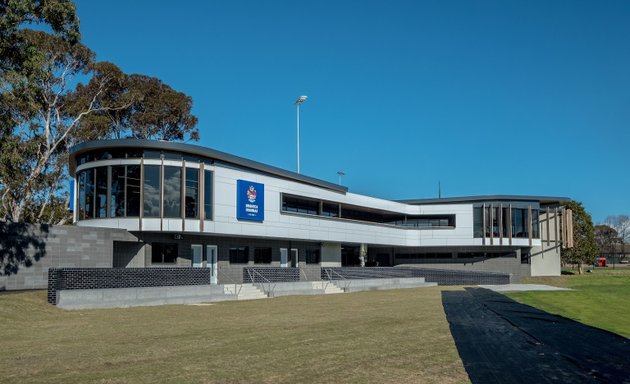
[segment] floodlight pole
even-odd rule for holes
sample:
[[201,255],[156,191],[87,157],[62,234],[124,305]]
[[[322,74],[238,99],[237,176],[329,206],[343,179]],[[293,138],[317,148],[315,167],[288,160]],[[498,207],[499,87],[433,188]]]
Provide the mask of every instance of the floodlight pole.
[[297,136],[296,134],[297,140],[297,172],[299,175],[300,171],[300,106],[303,102],[307,100],[308,97],[303,95],[298,98],[296,102],[297,114]]

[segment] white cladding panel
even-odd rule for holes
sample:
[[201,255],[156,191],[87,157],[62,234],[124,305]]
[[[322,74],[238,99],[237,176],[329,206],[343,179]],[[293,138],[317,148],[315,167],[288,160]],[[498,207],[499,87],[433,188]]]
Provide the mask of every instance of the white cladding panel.
[[[416,206],[350,193],[345,194],[297,182],[220,166],[206,167],[214,171],[214,228],[204,225],[204,231],[235,236],[262,236],[275,238],[332,242],[364,243],[397,246],[428,246],[473,245],[473,231],[472,204],[461,204]],[[312,217],[304,215],[281,213],[281,192],[290,194],[407,214],[456,214],[456,229],[403,229],[374,224],[367,224],[343,220]],[[236,219],[236,182],[239,179],[265,184],[265,218],[263,223]]]

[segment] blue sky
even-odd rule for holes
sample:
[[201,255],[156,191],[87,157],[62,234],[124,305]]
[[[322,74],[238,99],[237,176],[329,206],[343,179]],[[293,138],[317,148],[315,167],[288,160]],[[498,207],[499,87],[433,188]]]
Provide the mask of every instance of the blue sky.
[[441,181],[443,197],[485,194],[518,194],[568,196],[583,202],[597,223],[614,214],[630,213],[630,1],[615,1],[181,1],[170,3],[155,1],[109,1],[106,7],[102,2],[77,0],[83,42],[97,53],[97,59],[116,63],[126,72],[156,76],[174,88],[192,96],[201,134],[199,144],[291,170],[296,170],[296,114],[294,102],[299,95],[309,95],[301,110],[301,173],[336,183],[338,169],[347,173],[342,182],[350,191],[390,199],[437,197],[437,181]]

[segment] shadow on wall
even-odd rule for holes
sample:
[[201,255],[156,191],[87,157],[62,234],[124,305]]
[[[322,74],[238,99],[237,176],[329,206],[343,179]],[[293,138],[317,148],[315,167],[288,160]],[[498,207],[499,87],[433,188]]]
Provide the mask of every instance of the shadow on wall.
[[[17,274],[21,268],[30,267],[42,258],[46,256],[46,241],[49,235],[50,230],[49,225],[43,224],[38,225],[19,223],[10,223],[0,222],[0,275],[7,276]],[[5,288],[0,286],[0,290]]]
[[465,368],[472,383],[630,383],[630,373],[627,359],[630,354],[630,341],[622,336],[539,310],[519,303],[505,296],[486,289],[468,288],[464,291],[442,291],[442,301],[452,335]]

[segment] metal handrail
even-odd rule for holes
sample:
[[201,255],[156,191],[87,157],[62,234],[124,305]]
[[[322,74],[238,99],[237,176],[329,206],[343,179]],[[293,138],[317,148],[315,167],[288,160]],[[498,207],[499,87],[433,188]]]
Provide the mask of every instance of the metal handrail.
[[242,284],[237,282],[231,277],[227,274],[222,272],[218,267],[217,272],[217,278],[221,277],[222,281],[224,279],[230,280],[231,284],[222,284],[225,285],[229,285],[234,284],[234,293],[237,297],[239,295],[243,285]]
[[335,279],[333,279],[333,274],[338,276],[340,278],[335,280],[339,280],[343,281],[342,286],[343,291],[347,291],[351,283],[351,281],[347,279],[332,268],[324,268],[324,270],[328,278],[328,281],[331,282]]
[[[272,297],[275,289],[276,285],[277,284],[273,283],[260,273],[253,268],[246,268],[249,277],[252,282],[252,284],[258,287],[263,290],[263,291],[268,297]],[[256,282],[256,275],[262,278],[263,282],[259,283]],[[265,284],[267,284],[267,289],[265,289]]]

